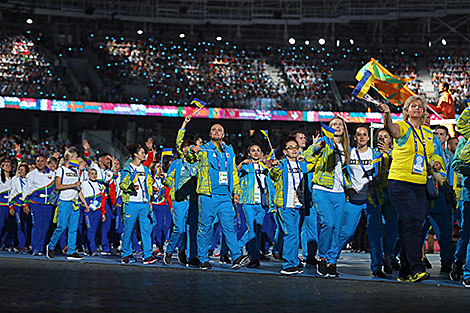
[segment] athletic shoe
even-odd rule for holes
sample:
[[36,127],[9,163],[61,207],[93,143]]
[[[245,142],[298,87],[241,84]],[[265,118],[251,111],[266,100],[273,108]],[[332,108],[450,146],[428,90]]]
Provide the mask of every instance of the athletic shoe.
[[73,253],[68,255],[67,258],[69,260],[82,260],[83,258],[84,257],[80,255],[76,252]]
[[243,255],[239,257],[234,261],[233,261],[232,265],[232,269],[239,269],[244,266],[248,264],[250,261],[250,259],[248,255]]
[[268,256],[269,254],[260,253],[260,257],[259,259],[264,261],[268,261],[271,260]]
[[468,278],[463,281],[463,285],[467,288],[470,288],[470,278]]
[[143,264],[152,264],[156,262],[157,262],[157,258],[156,258],[152,255],[148,257],[143,260]]
[[327,269],[327,265],[326,260],[320,260],[320,261],[317,266],[317,273],[322,276],[326,276],[328,274]]
[[188,267],[195,267],[199,268],[201,267],[201,263],[199,259],[196,257],[194,258],[189,260],[186,265]]
[[163,261],[165,265],[171,265],[172,263],[172,254],[168,253],[165,252],[163,257]]
[[50,249],[48,244],[47,246],[46,244],[46,257],[49,259],[53,259],[54,257],[54,255],[53,250]]
[[91,255],[92,256],[99,256],[99,252],[98,254],[97,250],[94,250]]
[[412,280],[412,276],[410,275],[409,275],[405,277],[401,276],[399,276],[397,277],[397,281],[402,282],[410,282]]
[[130,256],[125,256],[127,257],[123,257],[121,260],[122,265],[123,264],[127,264],[131,263],[130,260]]
[[420,282],[424,280],[426,280],[430,278],[430,274],[426,272],[418,272],[412,276],[410,281],[413,282]]
[[425,268],[430,269],[432,269],[432,265],[428,259],[427,258],[423,258],[422,260],[425,267]]
[[223,255],[225,256],[220,256],[219,263],[222,264],[230,264],[232,263],[228,255]]
[[279,261],[282,260],[282,257],[279,252],[273,252],[272,255],[274,259]]
[[111,252],[100,251],[102,252],[100,254],[103,256],[107,256],[111,255]]
[[141,250],[137,250],[133,252],[133,254],[138,255],[142,255],[143,253],[143,251]]
[[32,253],[32,256],[39,256],[40,254],[38,250],[34,250]]
[[296,267],[288,267],[290,268],[282,269],[280,272],[281,274],[286,275],[292,275],[299,274],[299,269]]
[[400,264],[396,261],[394,262],[392,262],[391,267],[392,265],[392,270],[395,271],[399,271],[400,269]]
[[378,269],[372,272],[372,277],[377,278],[386,278],[386,276],[384,272],[380,269]]
[[207,270],[212,269],[212,268],[211,264],[207,261],[203,263],[202,262],[201,269],[203,270]]
[[452,267],[450,266],[442,266],[441,264],[440,273],[443,274],[447,274],[451,273],[452,269]]
[[449,276],[451,280],[456,282],[460,281],[461,276],[463,273],[463,262],[459,261],[455,261],[457,262],[454,262],[452,270],[449,275]]
[[336,270],[336,264],[328,264],[327,269],[327,276],[330,277],[339,277],[339,273]]
[[132,255],[130,256],[129,257],[129,263],[136,263],[136,260],[134,256]]
[[185,250],[180,250],[178,253],[178,260],[182,265],[186,265],[187,263],[187,258]]
[[390,259],[388,256],[385,256],[383,259],[383,271],[387,274],[392,274],[393,272],[393,270]]
[[27,249],[25,247],[21,247],[19,250],[19,254],[26,254],[27,253]]
[[306,265],[317,266],[318,262],[316,258],[314,257],[310,257],[312,258],[308,258],[304,259],[305,263],[304,265]]
[[249,268],[259,268],[260,266],[260,261],[258,260],[253,260],[249,262],[247,266]]

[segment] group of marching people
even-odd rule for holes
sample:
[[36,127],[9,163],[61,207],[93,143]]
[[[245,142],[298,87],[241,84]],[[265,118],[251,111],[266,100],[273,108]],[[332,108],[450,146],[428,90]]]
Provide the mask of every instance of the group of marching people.
[[[83,245],[88,255],[108,255],[120,249],[122,264],[136,262],[135,255],[142,253],[143,264],[152,264],[161,257],[164,264],[171,265],[176,252],[180,263],[211,270],[210,256],[220,254],[220,263],[231,264],[233,269],[260,267],[269,250],[273,258],[283,260],[281,274],[290,275],[302,273],[305,265],[315,266],[320,276],[338,277],[337,265],[341,252],[354,234],[362,214],[366,214],[372,277],[383,278],[399,269],[398,280],[416,282],[429,278],[425,270],[424,242],[431,225],[441,247],[441,273],[450,273],[451,278],[458,281],[463,274],[464,284],[470,277],[470,264],[464,267],[468,252],[469,224],[466,220],[468,205],[468,160],[469,109],[465,110],[456,126],[464,138],[450,137],[447,127],[438,127],[433,134],[425,118],[426,102],[417,95],[408,99],[404,106],[404,120],[392,123],[386,104],[382,105],[385,128],[378,130],[371,148],[369,126],[357,125],[350,137],[345,120],[338,116],[322,127],[323,136],[314,136],[312,144],[307,148],[305,134],[298,131],[285,138],[276,158],[274,151],[265,154],[258,143],[250,143],[243,161],[237,165],[233,148],[224,142],[225,129],[219,123],[211,126],[207,144],[186,135],[186,127],[192,117],[186,118],[176,137],[176,156],[166,170],[156,159],[152,140],[146,141],[147,151],[138,143],[128,146],[129,159],[122,165],[108,154],[101,154],[96,162],[90,159],[89,144],[85,141],[83,158],[75,150],[67,150],[58,164],[54,165],[43,156],[38,156],[34,170],[20,161],[14,176],[10,159],[1,159],[0,196],[0,225],[2,245],[26,252],[26,244],[30,243],[33,256],[44,254],[52,259],[57,246],[66,251],[68,259],[81,259],[76,246]],[[437,177],[439,197],[429,202],[422,188],[428,172]],[[456,249],[452,239],[452,230],[456,220],[461,226]],[[49,226],[52,219],[56,225],[55,229]],[[350,138],[356,143],[352,148]]]

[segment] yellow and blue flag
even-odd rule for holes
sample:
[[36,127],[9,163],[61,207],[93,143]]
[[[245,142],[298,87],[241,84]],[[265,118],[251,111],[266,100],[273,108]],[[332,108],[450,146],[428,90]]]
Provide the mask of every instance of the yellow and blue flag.
[[275,159],[275,156],[277,149],[274,149],[268,154],[267,159],[267,160],[271,160]]
[[163,148],[161,152],[161,157],[163,158],[165,156],[173,156],[173,152],[172,148]]
[[207,104],[201,100],[200,100],[196,98],[194,98],[191,102],[191,104],[195,104],[198,108],[202,108],[206,106]]
[[372,74],[369,70],[365,70],[359,82],[352,92],[352,95],[357,97],[361,99],[365,96],[373,84],[374,80],[374,76]]
[[334,135],[336,131],[336,130],[329,126],[323,123],[321,123],[321,129],[325,136],[331,139],[333,139]]
[[77,160],[69,160],[68,163],[69,165],[74,167],[79,168],[79,161]]

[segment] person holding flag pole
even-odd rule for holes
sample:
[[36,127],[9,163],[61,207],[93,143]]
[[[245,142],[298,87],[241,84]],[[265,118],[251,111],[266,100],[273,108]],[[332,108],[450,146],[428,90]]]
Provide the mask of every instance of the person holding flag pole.
[[315,169],[313,175],[313,199],[315,207],[320,218],[320,228],[318,254],[320,261],[317,266],[317,273],[323,276],[334,277],[340,276],[336,270],[336,263],[335,250],[338,243],[340,231],[344,213],[346,201],[345,193],[349,192],[352,186],[349,175],[346,170],[346,166],[349,164],[350,156],[349,137],[345,121],[340,116],[335,116],[330,122],[328,126],[322,124],[323,137],[316,141],[309,147],[305,153],[305,160],[309,163],[315,164]]

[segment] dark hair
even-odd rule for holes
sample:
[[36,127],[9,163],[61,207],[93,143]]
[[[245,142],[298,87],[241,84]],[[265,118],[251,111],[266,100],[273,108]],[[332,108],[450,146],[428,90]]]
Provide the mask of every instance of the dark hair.
[[[132,143],[127,147],[129,155],[132,158],[134,158],[134,154],[137,154],[140,149],[144,149],[143,148],[139,143]],[[104,154],[99,157],[104,156],[110,155],[108,154],[104,155]]]
[[450,83],[445,82],[441,82],[442,85],[446,91],[448,91],[450,87],[449,84]]
[[22,163],[18,166],[17,170],[18,172],[19,168],[24,167],[27,175],[28,171],[29,173],[29,168],[28,164]]
[[[389,132],[386,128],[381,128],[376,131],[378,132],[375,132],[374,139],[374,145],[376,148],[378,141],[378,137],[380,132],[384,131],[388,133],[391,138],[391,136]],[[391,149],[392,142],[390,142],[390,147]]]
[[448,139],[447,142],[448,143],[452,140],[457,140],[457,142],[459,142],[459,138],[457,137],[452,137]]
[[305,136],[305,132],[304,132],[300,130],[295,130],[291,131],[288,135],[289,137],[293,137],[295,138],[298,133],[304,134]]
[[258,143],[253,142],[252,144],[251,142],[250,146],[249,144],[246,150],[246,157],[250,156],[249,155],[249,152],[251,148],[251,147],[256,146],[258,146],[260,149],[262,153],[263,151],[263,149],[262,149],[260,144]]
[[282,150],[285,150],[286,147],[288,142],[293,141],[297,144],[297,142],[295,138],[295,137],[290,136],[288,137],[283,141]]
[[440,125],[436,127],[435,131],[438,131],[436,130],[440,129],[445,131],[447,135],[449,135],[449,131],[447,127]]
[[46,162],[49,163],[58,163],[58,159],[56,157],[52,156],[48,158],[47,158]]
[[[5,157],[4,157],[0,159],[0,165],[2,165],[6,162],[9,162],[12,166],[12,164],[11,160]],[[2,168],[1,173],[1,178],[0,176],[2,183],[4,183],[6,182],[6,177],[5,172]],[[11,179],[12,170],[10,170],[9,175],[10,173],[10,177]]]
[[354,135],[356,135],[357,130],[360,128],[364,128],[366,129],[368,134],[369,134],[369,127],[367,125],[363,124],[361,124],[357,125],[354,129]]
[[103,152],[98,155],[98,159],[102,158],[103,157],[112,156],[110,154],[106,152]]

